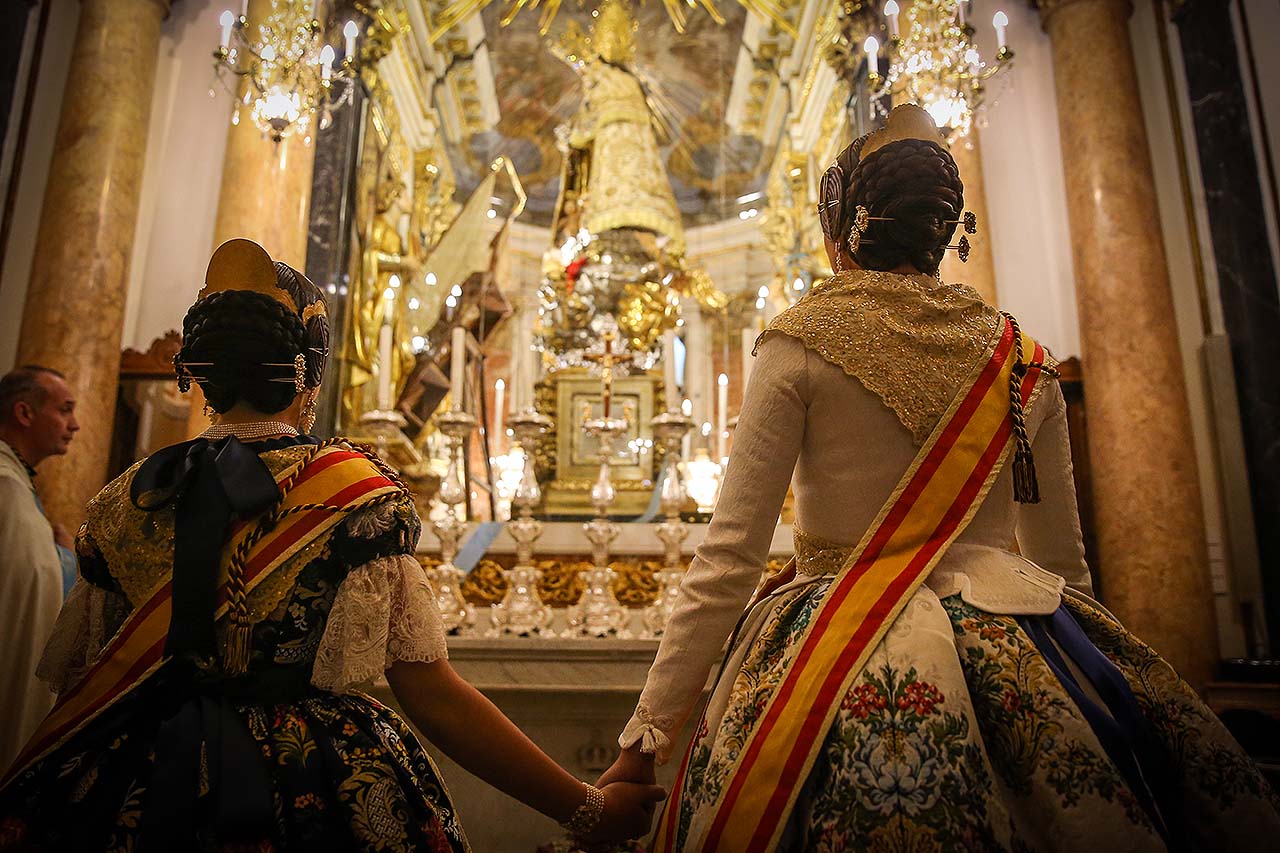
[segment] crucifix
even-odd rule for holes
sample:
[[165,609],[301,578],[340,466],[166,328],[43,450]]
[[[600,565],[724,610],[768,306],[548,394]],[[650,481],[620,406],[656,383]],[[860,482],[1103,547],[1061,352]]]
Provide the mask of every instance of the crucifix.
[[598,362],[601,367],[603,411],[602,416],[605,420],[612,416],[612,402],[613,370],[616,365],[622,362],[624,358],[612,348],[617,338],[617,333],[611,329],[602,333],[603,351],[597,354],[586,354],[582,357],[588,361]]

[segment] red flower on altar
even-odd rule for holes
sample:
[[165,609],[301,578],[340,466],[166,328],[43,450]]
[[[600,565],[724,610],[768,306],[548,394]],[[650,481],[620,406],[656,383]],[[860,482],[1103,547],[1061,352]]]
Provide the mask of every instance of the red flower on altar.
[[906,685],[903,692],[897,703],[899,709],[904,710],[911,709],[921,716],[925,716],[932,713],[936,705],[941,704],[945,701],[943,694],[935,685],[925,682],[913,682]]
[[565,271],[565,276],[569,292],[572,292],[573,287],[576,283],[582,268],[585,264],[586,258],[577,258],[566,266]]

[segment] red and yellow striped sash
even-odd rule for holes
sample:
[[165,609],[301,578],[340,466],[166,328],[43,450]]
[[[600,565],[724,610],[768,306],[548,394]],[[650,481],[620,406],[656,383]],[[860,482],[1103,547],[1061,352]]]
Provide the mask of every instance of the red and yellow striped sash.
[[[364,454],[336,444],[320,449],[312,458],[282,471],[275,479],[287,487],[277,513],[281,521],[252,544],[246,556],[244,578],[247,591],[252,591],[289,558],[324,534],[355,510],[388,493],[402,491],[400,486],[381,472]],[[6,775],[4,785],[83,729],[88,723],[146,681],[167,659],[163,655],[171,614],[171,575],[164,578],[132,613],[83,677],[61,696]],[[252,521],[236,525],[228,543],[224,546],[216,618],[221,619],[229,610],[227,568],[232,551],[258,527]]]
[[[953,540],[962,532],[977,511],[1008,456],[1011,445],[1010,378],[1015,365],[1014,329],[1007,320],[990,356],[955,399],[833,583],[799,643],[791,665],[746,742],[711,813],[695,817],[682,849],[702,851],[766,851],[775,847],[841,701],[889,627]],[[686,756],[656,834],[654,851],[674,851],[680,814],[680,798],[690,758]],[[1021,396],[1027,405],[1041,371],[1033,367],[1021,381]],[[1023,348],[1037,365],[1044,360],[1044,350],[1024,335]]]

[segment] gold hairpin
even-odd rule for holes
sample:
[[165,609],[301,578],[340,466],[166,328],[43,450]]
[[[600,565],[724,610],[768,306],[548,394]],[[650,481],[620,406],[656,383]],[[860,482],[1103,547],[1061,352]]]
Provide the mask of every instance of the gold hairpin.
[[299,353],[291,363],[261,363],[265,367],[291,367],[295,371],[292,378],[271,378],[267,381],[278,382],[293,382],[296,393],[300,393],[305,389],[306,363],[305,355]]
[[976,234],[977,230],[977,218],[975,213],[971,211],[965,211],[961,219],[955,220],[945,220],[943,224],[953,224],[962,225],[965,232],[971,235]]
[[864,240],[863,235],[869,227],[869,223],[873,221],[893,221],[893,218],[871,216],[865,206],[860,205],[855,208],[853,223],[848,239],[848,243],[851,253],[856,254],[861,245],[874,244],[874,241]]
[[946,246],[946,249],[957,251],[957,255],[962,263],[966,263],[970,255],[971,245],[966,236],[962,235],[958,243],[953,245]]

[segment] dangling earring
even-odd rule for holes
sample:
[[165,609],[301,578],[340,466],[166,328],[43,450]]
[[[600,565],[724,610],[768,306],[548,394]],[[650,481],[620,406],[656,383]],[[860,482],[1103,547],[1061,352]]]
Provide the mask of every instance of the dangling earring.
[[315,389],[309,394],[304,403],[298,422],[298,429],[300,433],[309,434],[313,428],[317,415],[316,400],[318,396],[318,389]]

